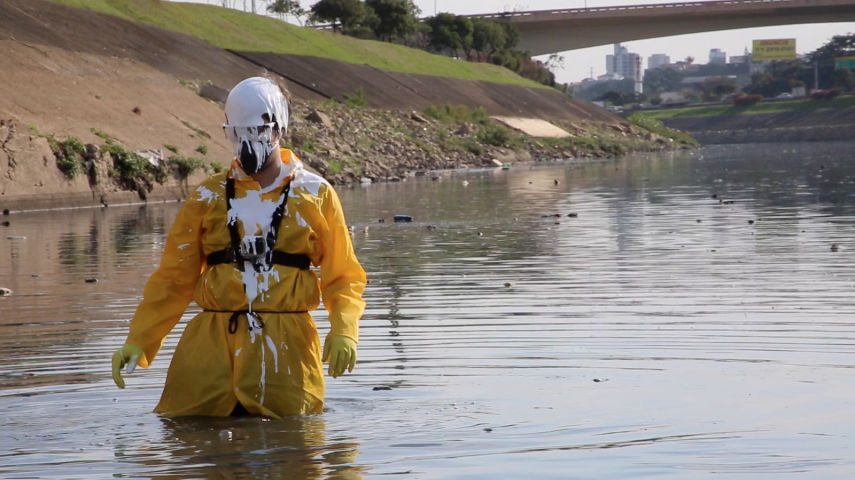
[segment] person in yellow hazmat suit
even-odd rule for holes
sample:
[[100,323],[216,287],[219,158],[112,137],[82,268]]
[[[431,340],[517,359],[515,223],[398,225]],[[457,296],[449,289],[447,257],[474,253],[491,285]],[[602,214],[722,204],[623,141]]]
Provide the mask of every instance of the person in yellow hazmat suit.
[[[188,197],[169,232],[160,265],[146,284],[142,299],[131,322],[125,345],[114,353],[112,360],[113,379],[119,388],[125,388],[121,368],[148,367],[192,299],[204,310],[188,322],[175,350],[160,401],[154,411],[166,416],[251,414],[279,418],[287,415],[322,412],[324,395],[323,360],[329,363],[328,373],[335,378],[355,366],[358,337],[358,323],[364,309],[365,273],[355,255],[339,198],[329,182],[306,170],[294,153],[277,145],[287,130],[289,114],[288,100],[278,85],[267,78],[253,77],[238,83],[227,95],[224,130],[234,147],[235,157],[228,170],[207,178]],[[321,297],[329,315],[330,331],[321,350],[318,332],[309,312],[318,307]],[[320,279],[309,267],[320,266]]]

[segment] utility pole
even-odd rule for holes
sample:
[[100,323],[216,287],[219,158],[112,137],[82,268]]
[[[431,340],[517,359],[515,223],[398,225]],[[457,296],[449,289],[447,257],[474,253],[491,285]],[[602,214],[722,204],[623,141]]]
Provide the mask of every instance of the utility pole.
[[252,13],[255,14],[256,12],[256,1],[254,0],[252,0]]

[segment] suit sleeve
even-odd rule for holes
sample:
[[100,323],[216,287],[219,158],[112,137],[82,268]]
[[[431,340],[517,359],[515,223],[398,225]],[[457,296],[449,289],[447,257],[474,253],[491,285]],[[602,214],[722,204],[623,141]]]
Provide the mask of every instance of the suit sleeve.
[[132,320],[126,343],[138,346],[143,350],[143,356],[138,363],[141,367],[148,367],[161,347],[167,335],[178,322],[194,296],[194,290],[204,264],[202,260],[201,231],[204,202],[199,202],[195,195],[191,195],[179,212],[168,234],[160,265],[146,283],[141,301]]
[[329,313],[329,320],[331,324],[330,335],[344,335],[358,342],[358,324],[366,305],[362,297],[366,284],[366,273],[356,258],[340,201],[332,187],[326,189],[323,207],[323,212],[328,227],[322,240],[323,246],[323,253],[320,264],[321,270],[321,293],[325,307]]

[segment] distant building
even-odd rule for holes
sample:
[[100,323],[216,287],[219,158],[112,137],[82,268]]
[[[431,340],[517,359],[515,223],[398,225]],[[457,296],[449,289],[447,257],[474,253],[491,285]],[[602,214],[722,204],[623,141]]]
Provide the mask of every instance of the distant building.
[[709,64],[722,65],[727,64],[727,57],[726,52],[716,48],[710,50],[709,55]]
[[648,69],[654,69],[662,67],[670,64],[670,57],[665,54],[654,54],[649,56],[647,61]]
[[642,87],[642,77],[641,58],[638,54],[628,52],[627,48],[622,46],[617,42],[614,46],[614,54],[606,55],[606,67],[608,75],[619,75],[624,77],[633,79],[635,84],[634,89],[637,93],[641,93]]

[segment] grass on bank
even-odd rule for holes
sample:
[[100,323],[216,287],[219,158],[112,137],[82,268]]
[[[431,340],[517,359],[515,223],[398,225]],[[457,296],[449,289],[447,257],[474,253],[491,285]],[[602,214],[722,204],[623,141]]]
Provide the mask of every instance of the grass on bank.
[[828,109],[842,109],[855,107],[855,95],[846,95],[829,100],[819,100],[803,99],[769,102],[760,102],[752,106],[744,107],[737,107],[730,104],[721,105],[655,109],[642,111],[643,116],[654,119],[664,119],[682,117],[706,117],[728,115],[746,115],[780,113],[799,111],[810,111]]
[[107,14],[161,28],[195,36],[217,47],[227,49],[313,56],[366,65],[389,71],[433,75],[543,88],[550,88],[519,76],[507,69],[491,64],[466,62],[391,43],[359,39],[316,29],[296,26],[268,17],[210,5],[168,2],[156,0],[49,0],[54,2]]

